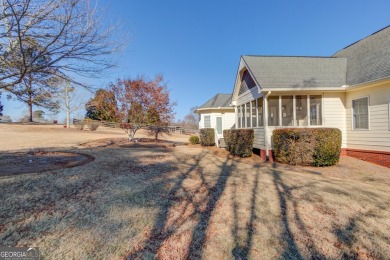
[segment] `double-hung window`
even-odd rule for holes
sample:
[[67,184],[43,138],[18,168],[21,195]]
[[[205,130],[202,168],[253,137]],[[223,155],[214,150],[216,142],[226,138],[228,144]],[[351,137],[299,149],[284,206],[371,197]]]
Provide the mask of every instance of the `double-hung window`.
[[211,127],[210,116],[209,115],[205,115],[204,118],[204,127],[206,128],[210,128]]
[[368,97],[365,97],[361,98],[352,100],[353,120],[353,129],[369,129],[369,110],[368,105],[369,107],[369,101]]

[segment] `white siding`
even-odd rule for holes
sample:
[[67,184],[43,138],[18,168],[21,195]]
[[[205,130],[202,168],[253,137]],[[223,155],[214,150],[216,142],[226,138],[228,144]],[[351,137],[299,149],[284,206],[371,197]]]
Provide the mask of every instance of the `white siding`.
[[204,125],[204,116],[210,116],[210,120],[211,128],[217,129],[216,128],[216,117],[222,117],[222,130],[229,129],[231,129],[235,127],[235,115],[234,111],[230,110],[221,110],[215,109],[213,110],[209,109],[211,110],[202,111],[201,114],[201,119],[199,123],[199,128],[205,128]]
[[254,128],[254,143],[253,147],[259,149],[265,149],[264,128],[262,127],[260,128]]
[[[346,96],[346,115],[347,143],[347,147],[354,149],[370,150],[390,152],[390,142],[389,119],[389,105],[390,83],[377,86],[348,92]],[[369,97],[369,130],[352,130],[352,100],[360,97]]]
[[255,87],[251,89],[240,95],[237,100],[237,105],[241,105],[256,99],[261,96],[262,96],[260,92],[259,94],[259,90],[258,87]]
[[346,109],[345,92],[340,93],[324,93],[323,98],[323,123],[324,127],[340,128],[342,135],[342,148],[347,148],[347,135],[345,118],[346,116]]

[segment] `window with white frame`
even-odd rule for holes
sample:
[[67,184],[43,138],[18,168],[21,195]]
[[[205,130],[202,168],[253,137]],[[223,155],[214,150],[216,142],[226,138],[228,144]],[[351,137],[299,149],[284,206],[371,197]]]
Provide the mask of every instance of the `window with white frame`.
[[206,128],[210,128],[211,127],[210,116],[209,115],[205,115],[204,118],[204,127]]
[[353,120],[353,129],[369,129],[369,110],[368,105],[369,107],[369,101],[368,97],[362,97],[364,98],[360,98],[352,100]]

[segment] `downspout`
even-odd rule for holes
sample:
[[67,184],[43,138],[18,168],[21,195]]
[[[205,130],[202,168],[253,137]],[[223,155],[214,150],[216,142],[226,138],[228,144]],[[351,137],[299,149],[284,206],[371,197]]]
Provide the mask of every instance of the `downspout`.
[[264,107],[265,116],[264,125],[264,131],[266,154],[266,161],[269,161],[269,150],[268,137],[267,139],[268,133],[267,134],[268,130],[268,97],[271,93],[271,91],[267,91],[269,92],[264,96],[264,103],[263,101]]

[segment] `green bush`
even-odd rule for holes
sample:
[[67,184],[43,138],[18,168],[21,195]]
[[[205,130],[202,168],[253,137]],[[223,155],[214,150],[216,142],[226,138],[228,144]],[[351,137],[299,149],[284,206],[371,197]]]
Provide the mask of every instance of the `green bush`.
[[339,159],[341,150],[341,130],[334,128],[288,128],[284,129],[274,129],[272,138],[273,144],[273,153],[277,162],[293,165],[329,166],[337,163]]
[[87,123],[88,128],[92,131],[98,130],[97,129],[100,125],[100,123],[95,121],[91,121]]
[[200,144],[203,146],[214,146],[215,144],[215,130],[212,128],[202,128],[204,129],[200,129]]
[[230,130],[225,130],[223,131],[224,139],[226,146],[226,150],[230,152],[233,155],[243,157],[250,157],[252,154],[254,138],[254,133],[253,129],[234,129]]
[[189,141],[190,143],[194,145],[195,144],[199,144],[200,140],[199,142],[199,137],[197,136],[190,136]]

